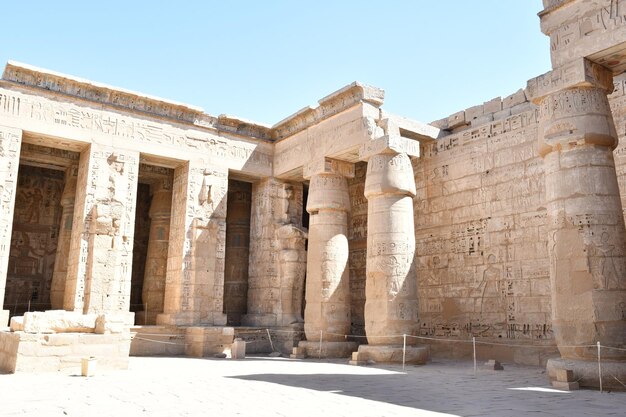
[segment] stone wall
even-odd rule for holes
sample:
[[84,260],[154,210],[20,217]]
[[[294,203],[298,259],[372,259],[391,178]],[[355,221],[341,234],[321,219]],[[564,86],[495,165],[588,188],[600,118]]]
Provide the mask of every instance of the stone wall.
[[135,223],[132,266],[130,310],[134,312],[140,311],[144,311],[145,306],[145,302],[142,298],[143,287],[150,230],[150,221],[149,212],[151,200],[151,194],[150,185],[139,183],[137,189],[137,194],[135,218]]
[[355,177],[348,180],[351,208],[350,216],[348,224],[349,254],[350,281],[351,299],[351,334],[358,335],[365,335],[364,322],[365,291],[366,273],[367,231],[367,218],[368,204],[367,200],[364,196],[364,189],[367,163],[360,162],[355,165]]
[[14,214],[7,278],[7,284],[4,304],[14,315],[21,314],[29,309],[45,309],[50,307],[50,290],[54,267],[61,210],[60,202],[64,184],[64,172],[55,170],[24,165],[20,165]]
[[[549,346],[554,344],[551,317],[547,222],[543,162],[537,151],[537,113],[521,91],[502,100],[496,99],[432,123],[450,132],[447,136],[423,147],[423,156],[414,163],[418,193],[415,206],[419,297],[419,335],[463,339],[475,337],[502,343],[529,343]],[[609,98],[620,142],[614,153],[623,207],[626,202],[626,75],[615,77],[615,91]],[[439,344],[437,349],[447,350],[455,348]],[[626,306],[621,307],[626,317]]]
[[250,241],[250,222],[252,191],[251,183],[229,180],[228,191],[226,223],[226,242],[224,284],[224,312],[227,316],[227,325],[241,325],[241,316],[247,312],[248,264]]
[[526,99],[522,90],[502,100],[498,98],[456,114],[436,123],[453,132],[434,143],[424,146],[422,157],[415,162],[417,193],[415,211],[419,298],[419,335],[466,339],[473,336],[505,341],[522,340],[530,343],[551,344],[550,295],[548,237],[545,232],[546,216],[543,163],[537,152],[537,111]]

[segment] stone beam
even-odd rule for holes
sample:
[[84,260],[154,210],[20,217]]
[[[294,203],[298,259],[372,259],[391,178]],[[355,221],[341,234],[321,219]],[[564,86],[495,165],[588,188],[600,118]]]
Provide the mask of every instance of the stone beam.
[[411,157],[419,157],[420,153],[419,142],[406,138],[395,136],[384,136],[363,144],[359,150],[359,158],[362,160],[369,160],[370,157],[380,154],[405,154]]
[[625,51],[626,45],[626,14],[623,3],[619,1],[557,0],[544,1],[544,9],[540,14],[542,32],[550,37],[550,45],[552,64],[553,68],[557,68],[575,59],[593,56],[593,60],[612,69],[614,73],[622,72],[626,67]]
[[287,138],[277,141],[274,149],[274,176],[281,178],[303,179],[303,168],[311,160],[320,160],[324,157],[328,157],[354,163],[358,161],[358,150],[361,145],[375,137],[383,135],[383,130],[376,123],[379,117],[380,110],[371,104],[359,102],[352,107],[327,119],[311,125]]
[[527,83],[527,93],[531,101],[537,104],[546,96],[560,91],[567,88],[582,87],[593,87],[601,89],[607,94],[611,93],[614,89],[612,73],[602,66],[583,58],[579,58],[563,66],[531,79]]
[[59,95],[46,90],[35,91],[7,81],[0,81],[0,124],[15,127],[29,132],[29,140],[34,144],[37,137],[45,138],[41,143],[61,149],[81,151],[89,142],[105,143],[157,157],[173,169],[182,160],[188,160],[191,155],[200,155],[205,158],[211,158],[229,169],[254,177],[266,177],[272,174],[273,145],[269,142],[244,136],[244,132],[235,133],[211,127],[206,128],[184,122],[161,118],[156,115],[138,115],[134,112],[107,105],[94,106],[91,102],[80,99],[70,101],[58,100]]
[[421,141],[419,142],[429,143],[443,136],[441,130],[437,127],[407,118],[389,113],[381,109],[381,119],[378,124],[380,126],[384,129],[385,135],[396,136],[400,136]]

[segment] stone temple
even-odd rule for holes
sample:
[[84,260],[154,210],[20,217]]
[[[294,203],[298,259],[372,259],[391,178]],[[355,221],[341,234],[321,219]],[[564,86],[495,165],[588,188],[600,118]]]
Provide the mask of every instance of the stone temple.
[[[546,366],[551,379],[566,369],[584,386],[598,386],[598,342],[605,373],[626,382],[626,234],[623,209],[626,196],[626,2],[621,0],[545,0],[540,16],[542,32],[550,37],[552,71],[529,80],[526,87],[427,124],[385,112],[383,90],[358,83],[346,86],[270,127],[228,115],[212,116],[197,108],[9,61],[0,82],[0,326],[11,326],[0,333],[0,371],[64,370],[93,355],[102,367],[125,368],[129,355],[174,354],[205,356],[223,353],[237,337],[248,341],[248,350],[262,351],[270,336],[271,349],[300,356],[352,358],[353,362],[401,360],[404,342],[407,362],[422,363],[429,357],[472,357],[472,338],[476,338],[479,357]],[[604,387],[619,384],[610,376]]]

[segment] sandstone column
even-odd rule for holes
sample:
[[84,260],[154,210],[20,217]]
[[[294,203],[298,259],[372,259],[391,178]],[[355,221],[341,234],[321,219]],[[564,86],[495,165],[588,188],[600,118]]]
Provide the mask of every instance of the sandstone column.
[[[93,144],[81,153],[76,190],[76,196],[64,298],[64,309],[86,313],[127,313],[130,306],[130,292],[132,253],[139,154],[134,151],[121,150],[98,144]],[[126,322],[132,322],[132,313],[127,314]]]
[[67,168],[65,175],[65,184],[61,199],[62,212],[58,237],[58,242],[50,293],[51,308],[54,310],[63,309],[63,305],[66,283],[69,252],[71,242],[71,238],[78,171],[78,167],[74,165]]
[[137,312],[136,323],[147,324],[155,324],[157,314],[163,313],[163,305],[168,255],[168,250],[170,230],[170,224],[172,205],[172,187],[171,180],[161,180],[153,185],[153,193],[149,213],[151,220],[149,238],[146,257],[146,264],[142,292],[143,312]]
[[[348,163],[324,158],[305,167],[305,178],[310,178],[309,193],[306,208],[310,215],[309,226],[309,239],[307,259],[307,276],[306,280],[304,326],[307,342],[300,342],[299,347],[304,348],[309,356],[347,357],[356,346],[355,342],[347,342],[345,336],[350,334],[351,329],[349,272],[348,261],[349,252],[347,234],[350,202],[346,177],[354,177],[354,166]],[[320,353],[320,337],[322,344]]]
[[[368,161],[364,195],[368,200],[368,216],[365,321],[365,328],[368,344],[359,346],[359,360],[371,359],[383,362],[402,361],[402,334],[413,335],[417,325],[417,276],[414,262],[415,250],[413,199],[416,193],[413,169],[409,156],[419,156],[419,143],[399,136],[385,136],[363,146],[359,157]],[[427,352],[425,348],[412,347],[407,357],[408,362],[425,362]],[[407,343],[413,344],[416,339],[408,339]]]
[[[606,346],[626,348],[626,262],[626,234],[612,150],[617,146],[617,138],[607,97],[613,86],[610,72],[583,59],[564,70],[555,70],[529,81],[528,89],[539,107],[539,151],[544,159],[546,188],[546,200],[550,226],[548,249],[551,265],[552,325],[562,360],[549,360],[548,367],[551,378],[557,368],[573,369],[582,386],[597,386],[596,341]],[[620,378],[626,374],[626,351],[606,349],[601,353],[604,359],[610,361],[623,361],[612,364],[611,372]]]
[[213,167],[201,160],[192,160],[175,169],[172,191],[172,216],[170,227],[168,255],[163,312],[157,316],[157,324],[186,325],[226,325],[226,316],[223,312],[225,243],[226,229],[226,208],[228,176],[227,170],[219,167]]
[[3,310],[9,256],[11,241],[13,214],[16,193],[17,179],[22,138],[22,130],[0,126],[0,327],[8,326],[9,310]]

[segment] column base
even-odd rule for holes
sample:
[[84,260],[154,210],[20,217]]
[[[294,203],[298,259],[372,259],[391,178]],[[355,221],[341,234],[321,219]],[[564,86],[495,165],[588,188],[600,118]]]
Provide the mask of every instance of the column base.
[[[246,352],[252,354],[269,354],[275,352],[279,352],[283,354],[290,354],[292,350],[304,337],[304,333],[301,326],[285,326],[281,327],[235,327],[235,338],[239,338],[246,342]],[[270,331],[271,341],[268,337],[268,330]]]
[[[303,348],[307,357],[316,358],[348,358],[357,347],[356,342],[326,342],[304,341],[300,341],[297,348]],[[321,347],[321,353],[320,350],[320,345]]]
[[9,326],[9,322],[10,310],[0,310],[0,328],[7,327]]
[[180,312],[178,313],[160,313],[156,315],[156,325],[192,326],[225,326],[227,321],[226,315],[222,313],[210,313],[205,319],[200,319],[198,312]]
[[249,327],[273,327],[277,326],[277,318],[276,314],[244,314],[241,320],[242,326]]
[[[562,370],[569,370],[573,371],[573,381],[577,382],[580,387],[599,389],[599,385],[598,362],[592,360],[588,361],[558,358],[554,359],[549,359],[547,363],[547,369],[548,377],[551,383],[558,382],[557,377],[557,371]],[[626,387],[622,384],[626,384],[626,361],[609,361],[601,360],[603,390],[626,391]],[[621,384],[616,379],[622,382]]]
[[162,313],[160,313],[148,311],[149,312],[143,311],[137,311],[139,312],[135,312],[135,325],[155,325],[157,321],[157,316]]
[[[367,363],[367,361],[371,361],[383,363],[402,363],[403,359],[403,345],[360,345],[355,356],[353,353],[351,364],[360,365]],[[425,364],[429,358],[429,350],[428,346],[406,346],[405,363],[414,364]]]

